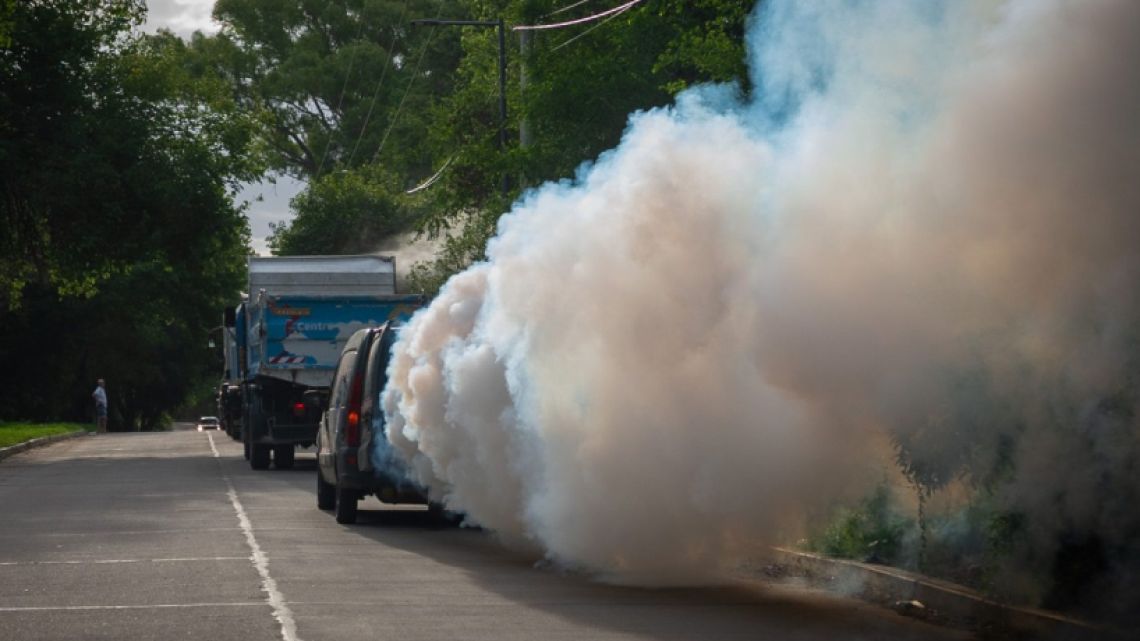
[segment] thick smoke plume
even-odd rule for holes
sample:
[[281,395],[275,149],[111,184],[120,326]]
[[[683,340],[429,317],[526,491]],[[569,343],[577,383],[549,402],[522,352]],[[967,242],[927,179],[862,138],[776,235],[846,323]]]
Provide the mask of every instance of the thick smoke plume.
[[749,31],[753,96],[728,86],[701,87],[681,95],[674,107],[635,114],[621,145],[582,170],[575,180],[533,190],[504,217],[483,262],[454,277],[405,330],[396,348],[385,398],[390,443],[438,498],[509,539],[534,542],[554,561],[626,582],[697,581],[752,544],[790,537],[804,513],[859,485],[862,467],[884,434],[900,445],[916,479],[931,488],[961,476],[985,488],[1025,525],[1027,565],[1049,571],[1060,540],[1094,534],[1120,586],[1137,581],[1140,423],[1137,418],[1140,300],[1140,3],[1131,0],[900,2],[764,2]]

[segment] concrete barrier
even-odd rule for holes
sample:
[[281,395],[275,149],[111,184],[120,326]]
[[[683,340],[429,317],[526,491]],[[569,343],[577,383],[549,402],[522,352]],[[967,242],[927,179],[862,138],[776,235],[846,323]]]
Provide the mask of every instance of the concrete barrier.
[[1001,603],[962,586],[891,567],[833,558],[786,548],[774,548],[772,561],[788,569],[790,573],[808,578],[811,583],[835,591],[892,607],[901,613],[943,624],[991,634],[1055,640],[1116,639],[1134,638],[1123,632],[1039,609],[1014,606]]

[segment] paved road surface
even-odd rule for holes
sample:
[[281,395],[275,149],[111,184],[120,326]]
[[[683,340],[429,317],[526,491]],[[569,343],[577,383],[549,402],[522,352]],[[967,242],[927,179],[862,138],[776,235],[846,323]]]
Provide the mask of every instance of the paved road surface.
[[241,456],[241,447],[220,432],[179,431],[155,434],[110,434],[75,439],[15,456],[0,464],[0,641],[83,639],[250,641],[428,639],[500,640],[687,639],[947,639],[964,637],[864,604],[816,594],[745,585],[700,589],[652,590],[612,587],[534,567],[534,559],[501,549],[489,535],[471,530],[434,527],[422,511],[382,508],[373,498],[362,504],[361,524],[346,528],[315,508],[313,456],[299,455],[297,470],[252,472]]

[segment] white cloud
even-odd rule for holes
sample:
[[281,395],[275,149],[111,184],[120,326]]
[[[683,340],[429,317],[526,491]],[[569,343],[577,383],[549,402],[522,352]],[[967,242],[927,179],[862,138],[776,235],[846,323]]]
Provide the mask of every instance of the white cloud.
[[169,29],[181,37],[188,38],[195,30],[210,34],[218,31],[219,25],[212,20],[213,0],[147,0],[148,14],[143,30],[149,33],[154,33],[163,28]]
[[280,176],[275,178],[275,183],[266,180],[245,185],[235,199],[238,204],[245,202],[250,203],[245,215],[249,219],[251,230],[251,246],[257,254],[264,256],[270,255],[266,239],[270,233],[270,223],[293,220],[294,215],[289,206],[289,201],[304,188],[305,184],[288,176]]

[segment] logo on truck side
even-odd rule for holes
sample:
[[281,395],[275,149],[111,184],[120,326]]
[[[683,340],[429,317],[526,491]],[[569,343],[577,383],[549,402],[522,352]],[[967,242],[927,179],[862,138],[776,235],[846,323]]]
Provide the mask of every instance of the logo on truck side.
[[282,316],[291,316],[293,317],[308,316],[312,313],[310,308],[296,308],[288,306],[289,305],[281,306],[271,305],[269,309],[272,314]]

